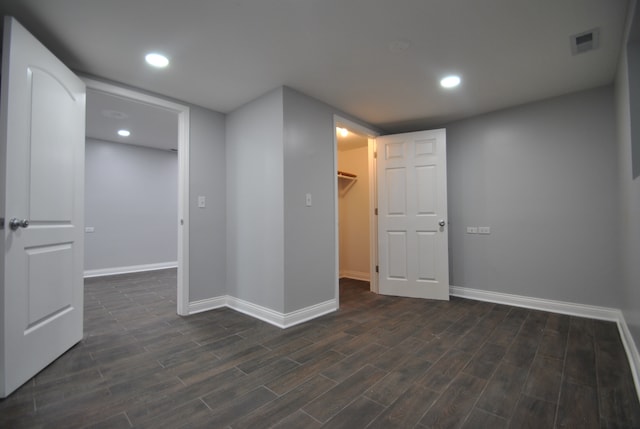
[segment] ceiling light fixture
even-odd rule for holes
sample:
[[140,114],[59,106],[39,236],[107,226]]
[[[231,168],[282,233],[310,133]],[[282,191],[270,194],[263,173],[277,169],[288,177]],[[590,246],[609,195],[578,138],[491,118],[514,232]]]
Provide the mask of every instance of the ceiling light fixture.
[[117,134],[122,137],[129,137],[131,133],[130,132],[129,130],[122,129],[118,131]]
[[349,131],[345,128],[337,127],[336,130],[339,135],[343,137],[347,137],[349,133]]
[[169,61],[167,57],[161,54],[157,53],[150,53],[145,56],[145,58],[146,62],[151,65],[158,68],[163,68],[168,66],[169,62]]
[[440,80],[440,85],[444,88],[454,88],[458,86],[460,84],[461,80],[459,76],[455,75],[449,75]]

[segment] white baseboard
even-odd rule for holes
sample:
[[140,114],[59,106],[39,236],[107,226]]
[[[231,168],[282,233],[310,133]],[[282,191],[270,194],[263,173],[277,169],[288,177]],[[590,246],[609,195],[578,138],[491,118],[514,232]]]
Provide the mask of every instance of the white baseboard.
[[178,265],[177,261],[172,261],[168,262],[129,266],[99,269],[87,270],[84,271],[84,278],[88,278],[111,275],[132,273],[165,269],[172,268],[176,268]]
[[284,323],[284,314],[268,308],[231,296],[227,296],[227,307],[248,315],[281,328],[285,328]]
[[212,298],[189,302],[188,307],[188,315],[196,314],[202,312],[224,307],[226,306],[226,296],[221,296]]
[[455,286],[450,286],[450,295],[470,299],[533,309],[575,316],[610,321],[619,321],[622,312],[618,309],[580,304],[537,298],[481,290]]
[[284,314],[284,327],[287,328],[316,318],[321,316],[338,310],[338,304],[335,298],[327,301],[317,304],[308,307]]
[[622,313],[621,312],[621,317],[618,323],[618,327],[620,334],[621,340],[625,349],[634,381],[637,396],[640,402],[640,354]]
[[368,272],[361,272],[357,271],[343,270],[344,271],[340,271],[340,278],[347,278],[355,280],[366,281],[370,281],[370,273]]
[[288,313],[282,313],[238,298],[226,295],[189,303],[189,315],[198,313],[223,307],[227,307],[242,313],[271,324],[280,328],[285,329],[337,310],[338,308],[336,300],[331,300]]
[[639,400],[640,400],[640,354],[624,318],[622,311],[618,309],[580,304],[501,293],[455,286],[450,286],[450,295],[474,300],[483,301],[557,313],[575,316],[616,322],[623,345],[625,349]]

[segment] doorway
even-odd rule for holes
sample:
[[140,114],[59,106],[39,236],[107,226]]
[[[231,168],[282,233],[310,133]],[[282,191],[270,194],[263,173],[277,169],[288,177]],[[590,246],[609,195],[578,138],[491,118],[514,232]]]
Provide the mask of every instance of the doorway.
[[377,223],[375,214],[377,201],[376,189],[375,139],[377,133],[339,116],[334,116],[335,131],[334,136],[334,144],[336,183],[335,199],[336,209],[336,297],[339,306],[339,290],[340,278],[368,282],[370,291],[378,293],[377,262]]
[[189,236],[188,229],[189,173],[188,169],[189,163],[189,107],[152,96],[88,78],[83,78],[88,91],[116,97],[122,100],[163,110],[169,114],[177,116],[177,143],[178,167],[177,218],[178,222],[176,226],[177,230],[177,313],[181,315],[188,315],[189,291],[188,254],[188,247]]

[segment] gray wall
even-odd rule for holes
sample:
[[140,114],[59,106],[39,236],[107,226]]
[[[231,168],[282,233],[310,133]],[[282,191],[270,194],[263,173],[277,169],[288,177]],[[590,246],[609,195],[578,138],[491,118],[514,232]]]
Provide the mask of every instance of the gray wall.
[[[226,121],[227,187],[227,294],[281,312],[287,313],[335,298],[336,269],[335,208],[334,192],[336,180],[333,155],[334,136],[333,115],[341,113],[329,106],[284,86],[270,92],[229,114]],[[305,193],[311,193],[313,201],[311,208],[305,205]]]
[[95,227],[95,233],[85,233],[85,270],[105,269],[177,261],[177,184],[178,174],[177,155],[173,152],[87,139],[85,155],[86,162],[85,183],[85,226]]
[[[285,312],[290,312],[335,298],[336,267],[335,212],[335,193],[336,173],[334,169],[333,114],[337,113],[335,109],[289,88],[284,88],[284,222]],[[305,193],[312,193],[312,207],[305,207]]]
[[[195,301],[225,295],[226,291],[226,184],[225,125],[225,115],[195,106],[190,106],[190,204],[189,271],[190,279],[189,301]],[[206,196],[206,208],[198,208],[197,196]]]
[[231,296],[281,312],[283,311],[284,275],[283,133],[283,89],[279,88],[241,107],[227,116],[226,127],[227,197],[227,293]]
[[[525,296],[619,308],[622,304],[620,297],[619,255],[617,222],[618,214],[614,105],[612,87],[604,87],[505,110],[453,123],[447,126],[450,271],[452,285]],[[465,233],[465,226],[491,226],[491,235],[470,235]]]
[[633,178],[632,169],[632,155],[631,132],[632,124],[638,125],[640,118],[636,116],[632,118],[630,113],[629,86],[631,81],[635,81],[636,85],[640,85],[640,76],[636,74],[629,74],[626,55],[624,49],[616,80],[616,103],[618,142],[620,209],[620,232],[622,276],[622,293],[621,306],[625,319],[636,344],[640,346],[640,181],[640,177]]

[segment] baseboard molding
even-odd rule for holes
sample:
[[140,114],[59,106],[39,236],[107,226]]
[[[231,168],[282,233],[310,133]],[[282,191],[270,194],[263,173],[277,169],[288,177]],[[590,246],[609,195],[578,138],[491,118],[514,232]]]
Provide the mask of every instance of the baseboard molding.
[[338,304],[335,298],[327,301],[311,306],[291,312],[284,314],[284,327],[286,328],[294,326],[338,310]]
[[450,295],[474,300],[483,301],[557,313],[575,316],[616,322],[623,345],[625,349],[639,400],[640,400],[640,354],[623,315],[622,311],[618,309],[580,304],[501,293],[455,286],[450,286]]
[[189,302],[188,307],[188,315],[196,314],[202,312],[224,307],[227,305],[226,296],[221,296],[212,298]]
[[625,349],[634,381],[637,396],[640,402],[640,354],[623,315],[621,312],[620,320],[618,322],[618,327],[620,334],[621,340]]
[[329,313],[338,310],[337,302],[334,299],[288,313],[282,313],[238,298],[226,295],[189,303],[189,315],[198,313],[223,307],[227,307],[280,328],[285,329]]
[[178,265],[177,261],[173,261],[169,262],[157,263],[149,264],[107,268],[102,269],[84,270],[84,278],[98,277],[103,276],[122,274],[141,272],[158,270],[172,268],[176,268]]
[[363,272],[355,271],[343,270],[345,271],[340,271],[340,278],[347,278],[355,280],[366,281],[370,281],[370,273],[368,272]]
[[618,321],[622,314],[620,310],[612,308],[602,307],[580,304],[537,298],[481,290],[455,286],[450,286],[450,295],[458,297],[520,307],[588,318],[611,321]]
[[268,308],[231,296],[227,296],[227,307],[232,309],[281,328],[285,328],[284,323],[284,314]]

